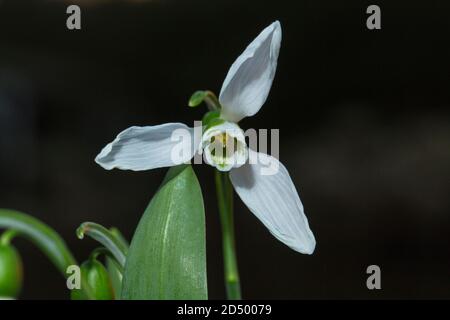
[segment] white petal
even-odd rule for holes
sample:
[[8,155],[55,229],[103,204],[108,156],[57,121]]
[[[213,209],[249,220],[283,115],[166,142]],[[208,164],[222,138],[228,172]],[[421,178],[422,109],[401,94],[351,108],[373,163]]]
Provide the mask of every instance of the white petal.
[[[247,164],[239,168],[230,170],[230,175],[231,181],[237,193],[253,214],[255,214],[276,238],[298,252],[308,254],[312,254],[316,244],[314,236],[310,228],[301,202],[299,196],[286,168],[275,158],[262,153],[257,153],[250,149],[253,158],[257,156],[259,160],[257,164]],[[276,172],[273,170],[271,175],[264,175],[264,166],[262,163],[266,164],[270,163],[273,168],[277,168]]]
[[222,105],[222,118],[229,121],[237,122],[247,116],[251,116],[257,113],[264,103],[269,93],[275,74],[281,41],[281,27],[280,22],[276,21],[264,29],[235,61],[229,70],[221,89],[219,100]]
[[163,167],[168,167],[187,162],[192,159],[199,144],[199,138],[195,137],[194,143],[194,130],[181,123],[168,123],[163,125],[141,127],[133,126],[119,133],[115,140],[104,147],[95,160],[99,165],[108,170],[115,168],[137,171],[146,170]]

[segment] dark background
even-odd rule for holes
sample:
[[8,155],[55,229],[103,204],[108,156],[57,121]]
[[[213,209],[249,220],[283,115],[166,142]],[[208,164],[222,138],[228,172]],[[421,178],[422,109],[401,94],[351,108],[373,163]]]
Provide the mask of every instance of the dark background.
[[[280,159],[287,166],[299,191],[317,242],[316,252],[311,256],[298,254],[276,240],[236,197],[236,224],[238,256],[244,298],[450,298],[450,144],[449,1],[376,1],[382,12],[382,30],[371,31],[365,28],[367,1],[300,0],[296,1],[120,1],[15,1],[0,1],[0,207],[22,210],[46,222],[60,232],[79,260],[83,260],[96,245],[91,239],[77,240],[75,230],[82,221],[94,221],[107,226],[118,226],[129,240],[143,211],[165,174],[165,169],[142,172],[105,171],[93,162],[96,154],[122,130],[132,125],[154,125],[167,122],[184,122],[188,124],[202,116],[205,108],[189,109],[186,105],[191,93],[199,89],[210,89],[218,93],[229,66],[262,29],[276,19],[282,23],[283,37],[277,73],[268,101],[256,116],[242,121],[242,128],[280,128]],[[208,279],[210,298],[224,298],[220,233],[211,166],[194,166],[204,192],[207,220]],[[68,298],[64,280],[36,247],[19,238],[15,243],[24,258],[26,279],[22,298]],[[80,4],[82,11],[82,31],[66,30],[67,4]],[[366,267],[371,264],[380,265],[382,273],[382,290],[369,291],[366,287]]]

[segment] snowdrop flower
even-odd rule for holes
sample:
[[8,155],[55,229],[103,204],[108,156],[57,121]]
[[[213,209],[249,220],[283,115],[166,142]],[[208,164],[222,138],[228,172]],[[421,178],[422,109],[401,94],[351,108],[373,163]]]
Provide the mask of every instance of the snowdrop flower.
[[[251,211],[267,228],[279,240],[300,253],[311,254],[315,248],[315,238],[309,227],[300,198],[286,168],[275,158],[269,155],[251,150],[247,147],[243,131],[237,124],[241,119],[256,114],[265,102],[270,90],[275,75],[281,40],[281,24],[276,20],[257,36],[231,66],[220,91],[219,101],[221,106],[220,115],[204,132],[200,140],[194,133],[194,129],[180,123],[168,123],[156,126],[130,127],[119,134],[114,141],[108,144],[95,159],[98,164],[108,170],[115,168],[126,170],[146,170],[163,167],[167,167],[190,161],[199,150],[204,152],[206,162],[221,171],[229,171],[230,179],[238,195]],[[186,148],[178,160],[173,159],[173,151],[180,142],[172,137],[175,131],[188,133],[188,139],[184,139]],[[269,163],[278,169],[273,174],[261,175],[262,163]],[[217,150],[223,150],[223,154],[217,154]]]

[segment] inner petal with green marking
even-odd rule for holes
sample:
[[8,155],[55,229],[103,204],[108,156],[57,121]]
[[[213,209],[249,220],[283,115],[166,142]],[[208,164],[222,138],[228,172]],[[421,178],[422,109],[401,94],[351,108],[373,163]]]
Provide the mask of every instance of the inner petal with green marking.
[[246,161],[248,157],[248,150],[246,145],[244,132],[242,130],[237,124],[225,121],[215,126],[208,128],[203,135],[202,140],[202,146],[206,162],[221,171],[227,171],[242,166]]

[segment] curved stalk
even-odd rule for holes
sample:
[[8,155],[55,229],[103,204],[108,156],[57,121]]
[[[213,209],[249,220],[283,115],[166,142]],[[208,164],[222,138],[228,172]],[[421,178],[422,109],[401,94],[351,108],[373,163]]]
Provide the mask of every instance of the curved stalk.
[[[0,228],[10,229],[5,231],[0,238],[1,244],[9,244],[12,239],[17,236],[21,236],[27,239],[38,247],[49,259],[63,276],[64,278],[68,278],[67,270],[69,266],[78,264],[65,242],[56,231],[39,220],[27,214],[18,211],[7,209],[0,209]],[[83,278],[82,285],[88,298],[92,299],[92,293],[90,287]]]
[[123,247],[124,248],[125,248],[127,252],[129,248],[129,243],[123,235],[118,228],[114,227],[111,227],[109,230],[113,236],[117,239],[118,243],[119,241]]
[[[11,237],[10,236],[16,233],[28,239],[38,247],[51,261],[57,268],[64,277],[67,277],[66,271],[68,266],[77,264],[77,263],[64,241],[53,229],[36,219],[26,214],[17,211],[5,209],[0,209],[0,228],[4,228],[11,229],[11,231],[6,231],[2,238],[3,241],[10,241]],[[6,233],[11,232],[9,235]]]
[[110,231],[104,227],[96,223],[90,222],[86,222],[81,224],[77,231],[77,235],[79,239],[83,239],[85,234],[92,238],[100,243],[110,251],[117,260],[121,267],[123,268],[125,264],[127,252],[127,248],[125,244],[121,241],[117,239],[115,235]]
[[188,104],[191,107],[195,107],[199,106],[204,101],[210,111],[216,111],[221,109],[221,106],[219,101],[215,94],[212,91],[208,90],[201,90],[194,92],[190,98]]
[[4,245],[5,246],[9,245],[13,238],[17,236],[18,234],[18,232],[17,231],[13,229],[8,229],[10,230],[6,230],[0,237],[0,245]]
[[204,100],[209,110],[212,111],[220,110],[221,108],[220,102],[219,101],[215,94],[211,91],[207,90],[206,92],[205,90],[205,98]]
[[219,209],[222,231],[222,237],[223,255],[224,263],[225,283],[228,299],[233,300],[237,300],[241,299],[241,293],[239,275],[237,263],[235,244],[233,209],[233,191],[231,183],[229,179],[228,173],[226,173],[215,170],[215,178],[217,197]]
[[99,254],[100,255],[104,255],[106,260],[110,260],[113,264],[119,271],[122,276],[123,272],[123,268],[117,260],[116,258],[107,248],[103,247],[98,247],[92,251],[89,257],[90,260],[94,259],[98,259]]
[[[122,286],[123,274],[124,270],[120,267],[117,261],[107,257],[106,260],[106,266],[111,279],[114,290],[116,294],[116,299],[120,299]],[[127,253],[129,248],[129,243],[120,231],[116,227],[111,227],[110,230],[112,235],[114,235],[118,241],[122,243],[123,246],[127,248]]]

